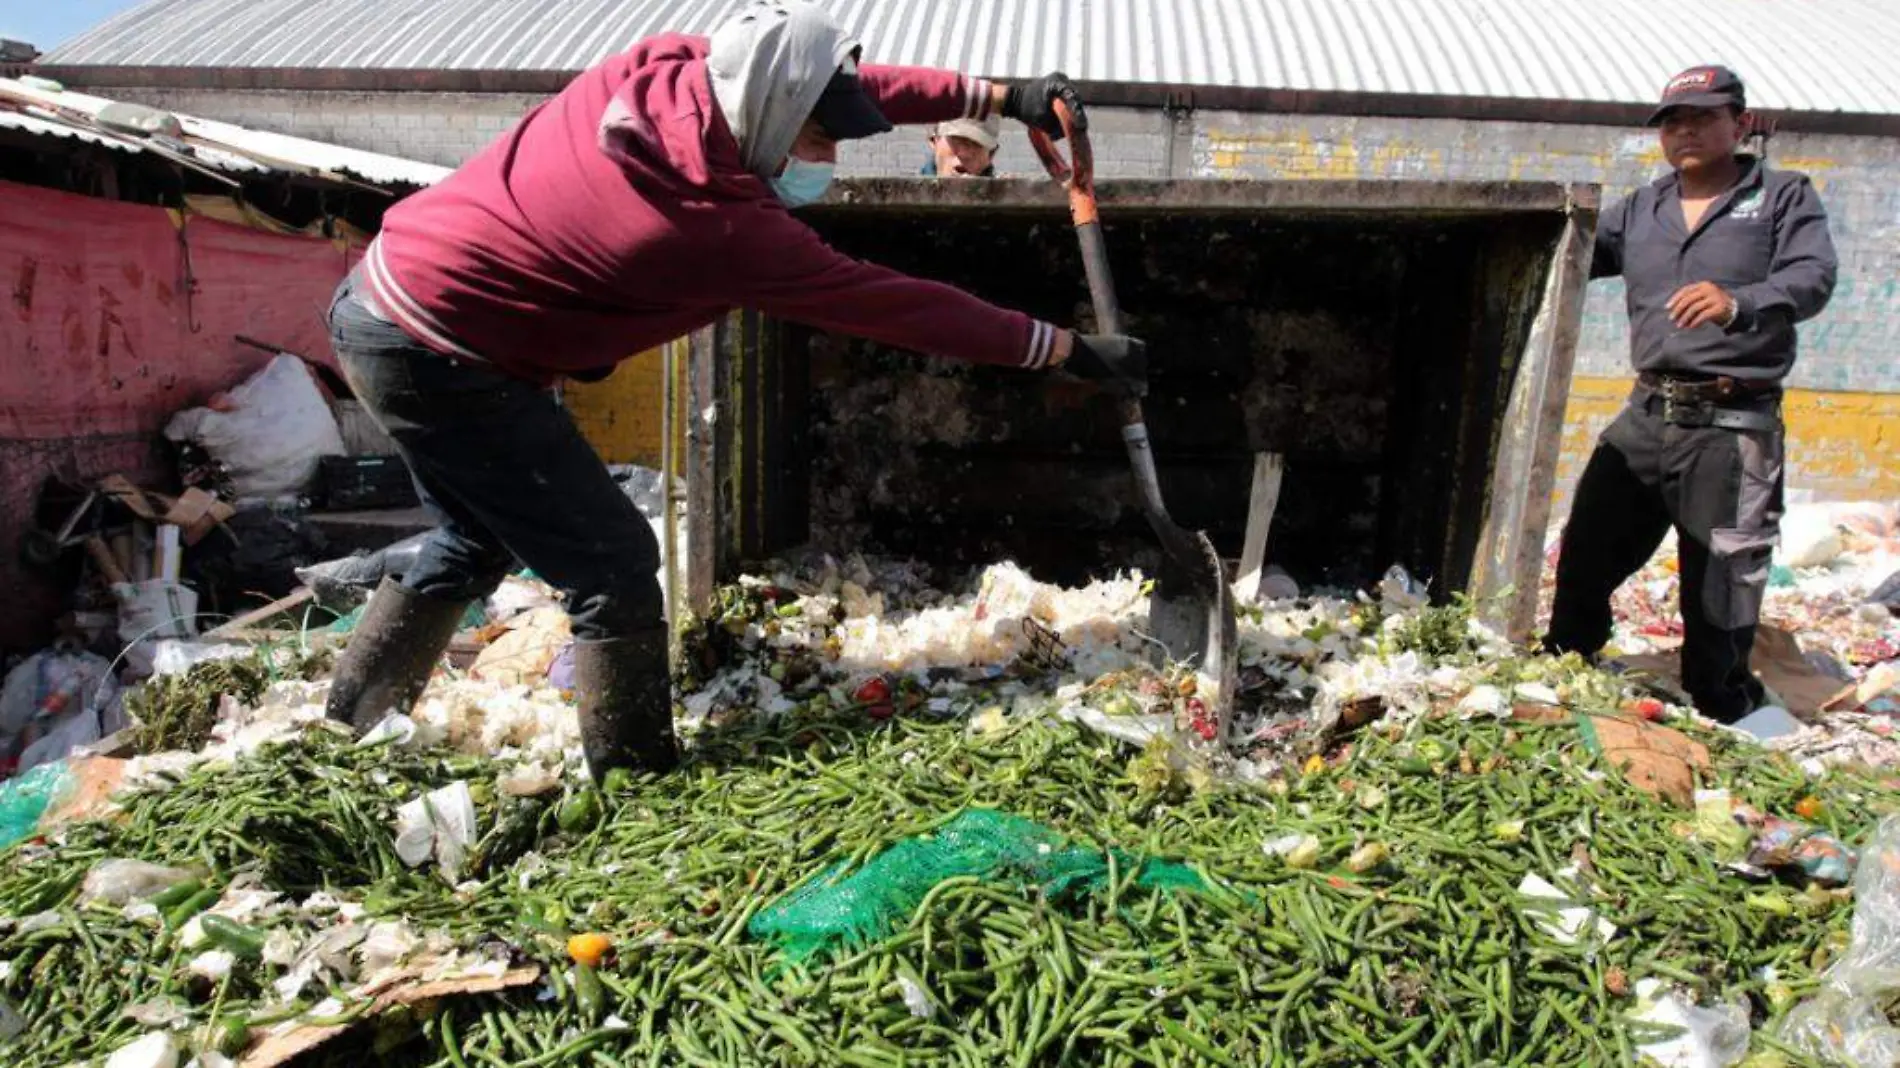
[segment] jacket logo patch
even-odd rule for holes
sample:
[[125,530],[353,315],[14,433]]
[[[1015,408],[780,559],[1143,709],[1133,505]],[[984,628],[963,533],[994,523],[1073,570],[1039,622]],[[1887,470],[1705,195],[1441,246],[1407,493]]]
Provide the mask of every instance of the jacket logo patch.
[[1734,218],[1744,220],[1753,219],[1759,214],[1764,200],[1763,191],[1756,189],[1748,192],[1737,198],[1731,206],[1730,215]]

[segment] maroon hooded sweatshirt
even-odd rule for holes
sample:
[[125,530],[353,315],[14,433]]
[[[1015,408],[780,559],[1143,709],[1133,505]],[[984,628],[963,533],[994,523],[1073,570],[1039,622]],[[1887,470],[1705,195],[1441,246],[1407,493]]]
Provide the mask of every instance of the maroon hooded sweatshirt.
[[[673,34],[650,38],[590,69],[443,181],[394,206],[365,258],[365,275],[380,312],[434,351],[547,384],[565,374],[595,372],[701,327],[739,306],[908,349],[964,361],[1040,368],[1050,360],[1057,329],[1018,312],[998,308],[946,284],[921,280],[840,254],[784,208],[765,181],[743,168],[738,144],[709,88],[706,38]],[[991,85],[945,70],[867,65],[859,69],[864,90],[894,124],[923,124],[989,114]]]

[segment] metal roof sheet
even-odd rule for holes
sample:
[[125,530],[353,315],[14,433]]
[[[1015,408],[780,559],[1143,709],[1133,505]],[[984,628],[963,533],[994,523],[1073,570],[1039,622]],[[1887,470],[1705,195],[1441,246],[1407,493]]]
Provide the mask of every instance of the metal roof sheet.
[[103,135],[64,123],[17,112],[0,110],[0,129],[21,131],[33,135],[77,140],[135,154],[143,151],[136,143],[120,138]]
[[[1900,115],[1900,73],[1889,59],[1900,44],[1900,5],[1888,0],[828,0],[880,62],[944,66],[999,78],[1030,76],[1059,68],[1085,81],[1186,86],[1636,103],[1653,100],[1669,74],[1700,62],[1724,62],[1744,74],[1755,104],[1777,110]],[[56,49],[42,62],[59,67],[162,67],[323,70],[577,71],[649,34],[669,30],[705,33],[741,0],[149,0]]]
[[[450,174],[448,168],[175,113],[196,162],[227,173],[305,172],[319,178],[343,173],[373,183],[427,186]],[[0,108],[0,126],[60,137],[71,137],[132,152],[142,151],[138,139],[86,128],[112,100],[75,91],[47,88],[47,84],[0,78],[0,104],[37,109],[37,114]]]

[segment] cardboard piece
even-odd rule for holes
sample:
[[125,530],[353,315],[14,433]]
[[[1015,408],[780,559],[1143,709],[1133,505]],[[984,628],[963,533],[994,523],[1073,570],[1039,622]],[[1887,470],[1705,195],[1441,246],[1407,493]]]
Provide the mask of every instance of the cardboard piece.
[[1710,768],[1710,757],[1706,747],[1676,730],[1636,719],[1604,716],[1580,716],[1578,721],[1589,749],[1603,755],[1608,763],[1619,769],[1632,784],[1650,794],[1684,809],[1693,807],[1696,784],[1696,771]]
[[1548,725],[1571,722],[1572,714],[1560,706],[1539,702],[1519,701],[1513,704],[1511,711],[1511,718],[1516,721],[1535,724]]
[[507,685],[541,685],[546,680],[549,669],[561,651],[571,640],[571,625],[563,608],[551,606],[536,609],[510,620],[507,632],[488,645],[477,657],[468,674],[475,679]]
[[185,546],[195,545],[215,527],[235,515],[235,509],[212,494],[197,487],[188,488],[178,498],[140,488],[122,475],[114,474],[101,479],[97,484],[98,490],[123,504],[136,515],[154,524],[179,526]]
[[398,973],[358,992],[363,996],[373,999],[370,1006],[347,1023],[324,1026],[291,1022],[269,1032],[245,1051],[237,1060],[238,1068],[277,1068],[342,1034],[358,1023],[367,1021],[395,1006],[414,1005],[453,996],[494,992],[532,984],[540,978],[541,972],[537,966],[510,969],[500,975],[482,975],[426,980],[414,972]]
[[[1817,671],[1803,656],[1795,634],[1763,623],[1757,629],[1749,665],[1772,692],[1782,698],[1789,712],[1804,720],[1810,719],[1842,694],[1841,680]],[[1689,704],[1681,683],[1679,653],[1673,650],[1618,657],[1626,671],[1649,676],[1652,684],[1678,703]]]

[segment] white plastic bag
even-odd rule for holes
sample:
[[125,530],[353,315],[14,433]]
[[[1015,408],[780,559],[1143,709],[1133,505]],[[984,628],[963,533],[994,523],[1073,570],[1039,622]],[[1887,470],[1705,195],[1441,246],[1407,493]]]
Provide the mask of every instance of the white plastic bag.
[[231,643],[218,644],[176,639],[157,641],[153,656],[153,674],[159,677],[184,674],[197,664],[210,661],[248,658],[257,651],[251,646]]
[[252,377],[230,391],[231,411],[196,408],[177,413],[165,428],[165,436],[172,441],[195,441],[229,470],[234,494],[240,498],[267,498],[300,493],[315,477],[320,457],[347,454],[336,419],[301,359],[290,355],[279,355]]
[[1824,567],[1839,557],[1844,550],[1844,543],[1833,517],[1821,509],[1796,507],[1782,520],[1778,562],[1790,568],[1805,568]]
[[189,638],[197,634],[196,623],[197,593],[190,588],[177,583],[154,579],[137,583],[120,583],[112,588],[119,605],[119,628],[121,641],[128,643],[149,643],[154,656],[158,640]]
[[1888,997],[1900,989],[1900,813],[1884,817],[1859,862],[1854,885],[1856,903],[1849,949],[1824,973],[1824,989],[1789,1013],[1782,1025],[1781,1037],[1792,1045],[1816,1056],[1861,1068],[1887,1068],[1900,1062],[1900,1031],[1886,1018],[1881,1006]]
[[78,900],[80,905],[96,903],[118,906],[149,898],[171,887],[196,877],[196,873],[188,869],[162,866],[134,859],[117,858],[99,862],[92,867],[84,878]]
[[[0,756],[19,748],[36,753],[33,764],[21,763],[22,769],[62,757],[68,747],[98,739],[99,716],[85,717],[86,710],[111,710],[115,717],[119,683],[110,673],[111,664],[103,658],[85,651],[53,649],[29,657],[8,674],[0,690]],[[58,742],[39,745],[53,735],[68,739],[90,729],[94,733],[45,756]],[[89,728],[79,721],[89,718],[93,721]]]
[[1643,1063],[1654,1063],[1665,1068],[1727,1068],[1742,1061],[1747,1055],[1751,1033],[1747,1012],[1739,1006],[1699,1007],[1678,994],[1665,990],[1658,980],[1644,979],[1637,984],[1638,1009],[1631,1013],[1632,1018],[1655,1024],[1682,1028],[1682,1032],[1674,1037],[1654,1040],[1638,1047]]

